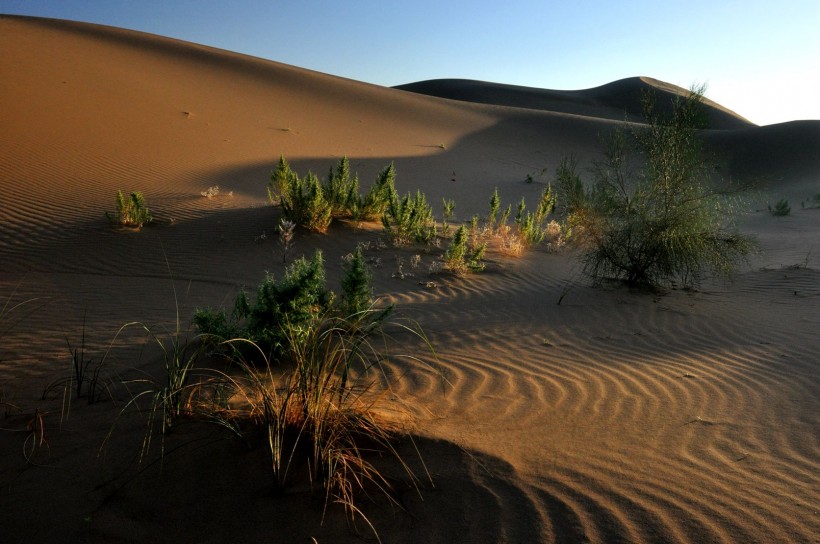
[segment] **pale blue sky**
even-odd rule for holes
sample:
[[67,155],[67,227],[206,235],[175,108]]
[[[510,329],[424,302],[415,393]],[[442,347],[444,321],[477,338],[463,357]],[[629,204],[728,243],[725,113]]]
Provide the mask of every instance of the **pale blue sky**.
[[555,89],[576,89],[592,87],[626,77],[644,75],[687,87],[694,83],[707,83],[707,96],[760,125],[800,119],[820,119],[820,0],[689,0],[685,2],[594,0],[535,1],[428,1],[349,0],[345,2],[314,1],[122,0],[0,0],[0,12],[70,19],[129,28],[187,40],[354,79],[387,86],[434,78],[465,78]]

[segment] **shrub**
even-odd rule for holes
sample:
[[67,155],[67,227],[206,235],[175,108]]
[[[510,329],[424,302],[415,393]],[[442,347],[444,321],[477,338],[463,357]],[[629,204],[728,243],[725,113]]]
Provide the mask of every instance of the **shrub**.
[[414,243],[430,244],[434,239],[437,231],[431,207],[427,202],[424,194],[418,191],[413,195],[409,193],[400,199],[394,188],[391,188],[387,207],[382,216],[382,223],[385,231],[394,245],[399,246]]
[[486,247],[485,243],[472,246],[468,242],[468,235],[467,228],[462,224],[456,231],[451,242],[450,246],[445,253],[444,258],[445,266],[453,273],[457,275],[462,275],[468,272],[477,272],[483,270],[485,266],[482,260]]
[[[648,94],[642,99],[647,125],[636,129],[627,124],[614,132],[607,142],[604,160],[593,162],[591,188],[587,191],[578,183],[573,160],[569,158],[558,167],[559,186],[568,199],[568,222],[585,246],[581,256],[584,272],[597,281],[607,277],[621,278],[630,284],[656,285],[679,282],[686,287],[698,282],[706,272],[729,273],[738,259],[748,254],[754,248],[751,239],[728,228],[734,213],[738,189],[716,189],[710,182],[710,166],[703,153],[697,130],[703,126],[701,108],[703,88],[691,90],[687,97],[674,100],[670,116],[663,117],[656,111],[654,95]],[[641,161],[634,161],[634,154],[640,154]]]
[[247,339],[261,345],[276,355],[283,355],[287,350],[289,328],[297,330],[316,316],[328,310],[332,302],[332,295],[326,288],[324,265],[321,251],[317,250],[310,261],[303,258],[297,259],[288,267],[282,280],[278,281],[271,274],[267,274],[257,289],[254,304],[250,304],[244,291],[238,295],[232,313],[228,314],[223,310],[200,309],[195,312],[194,323],[201,332],[216,342],[239,337]]
[[450,221],[454,218],[454,214],[455,204],[454,200],[442,198],[443,213],[442,224],[442,232],[443,236],[448,237],[450,230]]
[[348,157],[342,157],[335,169],[331,168],[326,182],[323,186],[314,174],[309,172],[305,178],[301,178],[290,167],[284,157],[281,156],[276,169],[272,172],[268,192],[271,202],[281,206],[284,217],[299,226],[320,232],[325,232],[334,217],[341,218],[348,218],[359,221],[372,221],[380,218],[388,204],[391,190],[394,190],[395,169],[392,163],[379,174],[376,182],[364,197],[359,192],[359,182],[357,173],[351,176]]
[[324,192],[317,177],[311,172],[304,178],[300,178],[297,173],[292,170],[284,157],[280,156],[276,171],[272,171],[268,194],[272,202],[278,203],[281,207],[285,218],[299,226],[319,232],[326,232],[332,217],[332,205],[324,198]]
[[118,191],[116,199],[116,212],[112,213],[106,211],[106,216],[113,225],[135,228],[140,228],[144,225],[149,223],[153,220],[150,212],[146,206],[142,193],[133,191],[127,199],[122,191]]
[[550,232],[554,231],[554,226],[550,225],[547,221],[555,206],[556,199],[550,186],[547,186],[542,194],[535,212],[526,211],[526,206],[523,197],[519,204],[515,222],[518,228],[519,236],[524,244],[530,246],[534,246],[542,243]]
[[363,198],[357,194],[355,206],[351,207],[350,216],[354,219],[364,221],[372,221],[377,220],[382,216],[389,205],[391,197],[395,192],[395,181],[396,173],[394,164],[392,162],[380,172],[375,183]]
[[341,307],[342,315],[353,316],[360,314],[372,306],[373,302],[372,291],[370,285],[370,273],[365,262],[361,247],[357,246],[347,266],[343,277],[341,283],[342,294],[341,299]]
[[349,214],[349,210],[356,205],[359,197],[358,190],[358,175],[354,175],[351,179],[348,157],[344,156],[338,163],[335,172],[332,166],[329,172],[327,183],[324,188],[327,198],[332,210],[333,215],[337,217]]
[[769,206],[769,210],[772,215],[777,216],[786,216],[790,214],[791,210],[788,200],[784,199],[780,199],[775,205],[774,207]]

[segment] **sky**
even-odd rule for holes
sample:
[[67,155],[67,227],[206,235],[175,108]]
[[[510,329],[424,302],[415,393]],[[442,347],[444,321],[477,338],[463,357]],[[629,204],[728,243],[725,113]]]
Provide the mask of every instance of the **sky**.
[[584,89],[632,76],[648,76],[687,88],[695,84],[707,84],[707,97],[760,125],[806,119],[820,120],[820,0],[688,0],[682,3],[663,0],[506,0],[437,0],[347,0],[343,2],[303,0],[0,0],[0,13],[60,18],[129,28],[230,50],[331,74],[385,86],[439,78],[462,78],[553,89]]

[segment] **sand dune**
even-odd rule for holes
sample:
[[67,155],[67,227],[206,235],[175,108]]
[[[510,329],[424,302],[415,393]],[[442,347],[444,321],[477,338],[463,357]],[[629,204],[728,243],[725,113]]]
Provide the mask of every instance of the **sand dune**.
[[[61,398],[41,398],[44,386],[69,369],[66,337],[76,345],[85,325],[89,352],[103,353],[122,324],[135,320],[172,327],[176,287],[184,320],[196,307],[226,305],[239,287],[256,285],[266,271],[282,274],[281,253],[273,238],[279,212],[267,205],[265,182],[281,153],[303,174],[310,168],[321,175],[344,154],[367,186],[384,165],[395,160],[400,191],[422,189],[437,207],[442,197],[455,198],[457,221],[486,211],[489,194],[497,187],[505,203],[536,199],[561,157],[570,152],[587,161],[600,153],[600,136],[635,110],[640,87],[678,90],[648,78],[633,78],[583,91],[554,91],[451,80],[385,88],[162,37],[80,23],[0,15],[0,301],[39,300],[15,312],[0,338],[0,468],[2,531],[8,542],[219,541],[261,539],[290,542],[360,542],[373,535],[351,531],[342,512],[331,509],[322,526],[322,504],[305,486],[274,497],[268,488],[264,455],[201,429],[187,429],[169,438],[169,447],[190,444],[130,482],[124,481],[142,437],[142,420],[123,422],[104,458],[97,453],[119,407],[109,402],[73,405],[66,420]],[[398,397],[415,417],[413,436],[433,479],[416,494],[399,473],[392,474],[404,511],[364,500],[363,504],[384,542],[816,542],[820,529],[820,375],[818,368],[820,317],[820,211],[798,203],[820,192],[820,121],[803,121],[758,128],[720,105],[712,104],[713,128],[705,137],[721,153],[720,174],[733,179],[759,178],[768,183],[754,198],[742,227],[759,238],[763,251],[730,282],[707,282],[700,291],[634,292],[615,286],[592,288],[580,275],[572,253],[530,252],[518,259],[491,252],[486,273],[463,279],[426,272],[442,250],[371,248],[376,293],[423,326],[438,353],[442,372],[404,360],[388,363]],[[295,254],[324,250],[331,286],[339,278],[341,258],[363,240],[378,241],[379,227],[337,226],[326,235],[298,233]],[[111,230],[103,217],[118,189],[143,191],[157,221],[138,233]],[[144,336],[128,333],[111,348],[110,366],[124,374],[159,371],[156,354],[143,350]],[[48,441],[30,465],[23,457],[28,423],[42,412]],[[765,211],[766,200],[791,198],[793,215],[776,219]],[[216,184],[222,192],[210,200],[199,193]],[[399,258],[410,276],[394,278]],[[417,270],[407,264],[415,253],[422,259]],[[416,464],[412,443],[401,449]]]
[[[594,88],[581,90],[553,90],[468,80],[439,79],[400,85],[395,88],[422,94],[463,101],[566,113],[622,121],[626,119],[640,121],[643,117],[641,101],[643,91],[653,90],[662,109],[674,96],[684,96],[688,90],[645,76],[624,79]],[[707,98],[708,113],[711,129],[731,129],[753,126],[748,120]]]

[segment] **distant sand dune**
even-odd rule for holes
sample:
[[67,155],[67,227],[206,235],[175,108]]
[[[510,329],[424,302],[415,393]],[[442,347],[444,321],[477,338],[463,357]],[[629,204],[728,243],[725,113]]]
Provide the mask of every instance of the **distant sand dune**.
[[[76,402],[61,423],[62,398],[42,399],[43,388],[70,366],[66,338],[75,345],[85,327],[88,350],[97,358],[111,347],[106,367],[120,377],[157,374],[162,366],[138,329],[112,340],[123,323],[138,320],[164,331],[175,326],[175,289],[183,322],[197,307],[229,305],[242,285],[252,290],[267,271],[282,276],[282,253],[274,238],[279,214],[267,201],[265,185],[280,153],[303,175],[310,169],[322,176],[345,154],[366,188],[389,161],[395,161],[400,192],[423,190],[439,214],[441,197],[455,199],[456,224],[487,213],[489,196],[496,187],[505,205],[538,199],[562,156],[573,152],[585,163],[601,155],[601,138],[627,115],[636,121],[641,88],[657,88],[662,99],[683,90],[649,78],[632,78],[581,91],[555,91],[460,80],[437,80],[390,89],[148,34],[73,22],[0,16],[0,304],[42,296],[0,340],[0,401],[7,415],[0,427],[25,429],[36,409],[44,413],[49,447],[29,466],[21,455],[26,433],[0,431],[0,505],[4,542],[272,540],[358,542],[371,538],[364,526],[357,537],[339,510],[330,507],[322,527],[322,503],[304,482],[275,497],[271,492],[264,453],[191,425],[168,437],[178,453],[122,487],[144,432],[142,416],[122,420],[104,459],[96,454],[121,404]],[[800,208],[800,202],[820,192],[820,120],[757,127],[722,106],[709,103],[714,127],[703,135],[719,154],[718,178],[763,181],[741,226],[760,240],[762,251],[730,281],[707,281],[699,291],[633,292],[619,285],[588,286],[570,249],[554,255],[537,248],[515,259],[490,250],[485,273],[462,279],[427,272],[444,248],[377,248],[380,226],[333,225],[327,235],[298,232],[292,257],[324,251],[330,285],[337,290],[342,258],[361,241],[370,241],[375,293],[425,330],[438,356],[423,363],[396,357],[384,363],[395,384],[386,406],[413,414],[413,442],[401,443],[402,453],[423,473],[414,451],[417,446],[435,483],[422,479],[420,496],[396,467],[385,465],[404,511],[362,500],[384,542],[816,542],[820,529],[820,372],[820,274],[820,210]],[[143,192],[156,222],[138,232],[111,229],[104,218],[118,190]],[[428,353],[411,335],[396,330],[394,340],[400,353]],[[765,203],[789,197],[793,215],[772,218]],[[209,199],[200,193],[216,184],[221,194]]]

